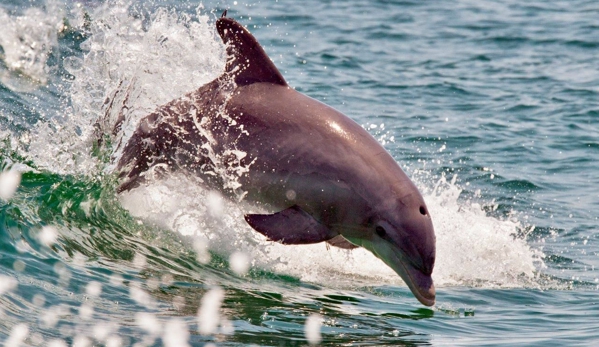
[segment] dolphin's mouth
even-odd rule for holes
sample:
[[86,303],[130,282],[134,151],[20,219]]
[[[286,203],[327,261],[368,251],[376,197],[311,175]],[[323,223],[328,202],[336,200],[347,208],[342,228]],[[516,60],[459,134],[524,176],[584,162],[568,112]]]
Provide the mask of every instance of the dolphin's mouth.
[[416,298],[425,306],[433,306],[435,303],[436,294],[434,284],[431,276],[423,273],[410,265],[400,261],[401,265],[404,269],[407,276],[404,276],[392,266],[391,266],[402,278],[406,283]]
[[406,283],[413,294],[424,306],[433,306],[435,303],[436,293],[432,277],[425,274],[411,265],[410,263],[401,259],[402,255],[398,255],[392,252],[389,256],[381,257],[376,252],[375,254],[396,272],[404,281]]
[[410,264],[410,262],[403,259],[406,256],[400,251],[394,250],[389,243],[381,239],[379,242],[363,242],[362,246],[369,250],[391,268],[402,278],[416,298],[425,306],[433,306],[435,303],[436,293],[432,277],[422,272]]

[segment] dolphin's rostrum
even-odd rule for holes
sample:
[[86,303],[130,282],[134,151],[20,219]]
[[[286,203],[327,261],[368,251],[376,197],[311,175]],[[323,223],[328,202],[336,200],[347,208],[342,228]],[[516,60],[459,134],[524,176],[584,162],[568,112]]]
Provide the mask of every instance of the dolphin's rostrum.
[[224,15],[216,21],[217,31],[227,47],[228,59],[224,73],[215,80],[192,92],[159,108],[143,119],[124,147],[117,166],[121,180],[120,191],[129,190],[140,184],[151,174],[182,171],[200,178],[207,185],[232,198],[242,198],[275,212],[271,214],[249,214],[244,217],[251,227],[271,240],[287,244],[308,244],[324,242],[343,248],[365,247],[399,274],[422,304],[430,306],[435,303],[435,291],[431,276],[435,259],[435,237],[431,218],[421,194],[392,157],[369,133],[351,119],[330,107],[292,89],[255,39],[243,26]]

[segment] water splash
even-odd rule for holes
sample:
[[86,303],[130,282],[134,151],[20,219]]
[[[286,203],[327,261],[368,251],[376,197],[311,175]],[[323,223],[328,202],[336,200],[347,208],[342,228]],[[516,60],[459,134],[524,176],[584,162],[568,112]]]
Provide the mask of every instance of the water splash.
[[[98,171],[111,172],[110,159],[119,158],[119,144],[124,143],[133,132],[141,118],[153,111],[156,107],[197,88],[219,75],[225,64],[224,47],[220,41],[215,39],[215,31],[208,15],[202,12],[201,5],[192,14],[161,8],[149,15],[137,12],[131,8],[132,1],[109,1],[101,6],[88,9],[89,22],[83,24],[80,12],[69,13],[73,22],[83,27],[73,27],[84,32],[87,38],[81,45],[84,55],[66,57],[63,66],[73,78],[68,90],[64,114],[48,121],[40,122],[31,131],[31,143],[26,146],[26,155],[34,161],[38,167],[62,174],[75,174],[96,175]],[[106,149],[98,148],[99,140],[108,145]]]
[[201,12],[200,6],[194,14],[178,13],[173,10],[160,8],[148,18],[131,13],[129,2],[115,1],[100,8],[94,13],[88,40],[81,45],[86,52],[83,58],[71,58],[67,65],[69,72],[75,76],[71,97],[74,113],[91,125],[100,125],[103,133],[112,133],[121,113],[125,118],[116,140],[125,140],[131,135],[140,119],[153,111],[156,107],[195,89],[217,77],[223,69],[225,60],[223,45],[215,39],[215,30],[209,22],[209,16]]
[[530,247],[523,238],[517,236],[524,227],[518,220],[502,220],[488,215],[480,204],[459,201],[462,190],[456,183],[457,175],[449,182],[444,175],[437,183],[434,189],[424,196],[431,213],[435,227],[437,239],[437,255],[434,276],[435,282],[444,285],[459,285],[493,287],[497,286],[510,287],[528,285],[534,281],[536,270],[543,267],[543,253]]
[[[28,8],[21,14],[11,15],[0,7],[0,45],[4,52],[1,58],[8,70],[0,70],[0,79],[3,84],[16,91],[30,91],[35,88],[36,84],[45,85],[48,80],[49,69],[47,62],[51,52],[58,44],[57,34],[64,29],[63,20],[64,11],[58,1],[47,1],[44,8],[32,7]],[[20,77],[29,77],[31,83]]]
[[[356,280],[366,284],[401,283],[401,279],[372,254],[362,249],[348,251],[320,244],[313,245],[287,246],[268,241],[265,237],[251,229],[244,221],[243,213],[252,207],[243,204],[224,200],[224,206],[218,206],[223,212],[218,219],[212,215],[209,195],[214,193],[203,188],[190,178],[181,175],[147,185],[121,195],[121,202],[133,215],[148,223],[186,235],[198,238],[209,244],[210,249],[225,256],[241,251],[251,256],[252,266],[298,277],[302,280],[336,286],[355,286]],[[531,285],[534,281],[536,269],[542,266],[542,253],[533,249],[522,239],[515,236],[522,227],[518,221],[502,220],[489,216],[477,205],[465,205],[458,200],[461,190],[455,183],[442,178],[436,188],[424,196],[434,220],[437,237],[437,259],[433,277],[437,286],[460,285],[488,287],[518,287]]]

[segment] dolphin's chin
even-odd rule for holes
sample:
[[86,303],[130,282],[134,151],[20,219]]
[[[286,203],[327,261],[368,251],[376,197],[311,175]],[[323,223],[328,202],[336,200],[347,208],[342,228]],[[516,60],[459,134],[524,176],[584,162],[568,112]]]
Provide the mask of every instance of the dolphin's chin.
[[434,284],[431,276],[427,275],[416,269],[412,267],[408,264],[402,264],[407,270],[408,275],[409,279],[407,279],[398,271],[394,269],[402,278],[407,284],[410,289],[414,295],[423,305],[428,306],[433,306],[435,303],[436,294]]
[[380,239],[373,242],[362,242],[362,246],[369,250],[391,268],[402,278],[416,298],[425,306],[433,306],[435,303],[436,292],[431,275],[425,274],[411,265],[408,261],[405,260],[405,255],[399,250],[394,248],[386,241]]

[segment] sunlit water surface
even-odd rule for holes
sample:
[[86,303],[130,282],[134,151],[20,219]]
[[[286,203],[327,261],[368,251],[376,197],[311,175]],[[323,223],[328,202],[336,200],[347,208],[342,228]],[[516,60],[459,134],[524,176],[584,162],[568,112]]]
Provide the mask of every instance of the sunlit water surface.
[[[0,199],[0,344],[36,346],[184,346],[307,345],[314,326],[324,345],[469,345],[592,346],[599,343],[599,219],[599,5],[594,1],[543,2],[491,1],[203,1],[29,1],[0,1],[0,169],[21,173],[19,188],[10,199]],[[116,144],[131,135],[138,120],[158,106],[199,87],[221,74],[226,56],[213,24],[224,8],[255,35],[293,88],[341,110],[371,132],[395,158],[424,193],[437,233],[437,259],[433,276],[437,289],[437,304],[430,309],[419,304],[397,275],[367,251],[328,249],[325,245],[287,246],[271,243],[248,227],[243,219],[244,203],[231,202],[197,184],[193,178],[177,175],[120,195],[115,192],[114,161],[120,154]],[[129,104],[129,118],[108,148],[94,148],[94,124],[106,117],[106,100]],[[123,101],[123,89],[131,96]]]

